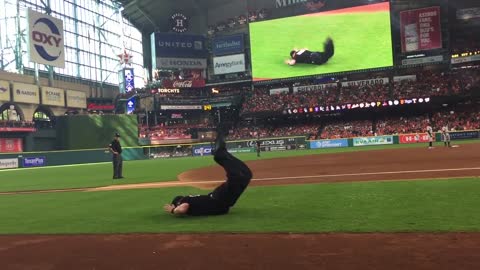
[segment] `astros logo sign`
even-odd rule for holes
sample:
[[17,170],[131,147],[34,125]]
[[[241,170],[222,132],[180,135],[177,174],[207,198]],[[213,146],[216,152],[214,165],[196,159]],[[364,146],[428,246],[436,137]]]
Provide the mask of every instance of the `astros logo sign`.
[[47,15],[29,10],[29,43],[30,41],[29,52],[30,60],[33,62],[60,67],[64,67],[64,53],[63,22],[60,20]]

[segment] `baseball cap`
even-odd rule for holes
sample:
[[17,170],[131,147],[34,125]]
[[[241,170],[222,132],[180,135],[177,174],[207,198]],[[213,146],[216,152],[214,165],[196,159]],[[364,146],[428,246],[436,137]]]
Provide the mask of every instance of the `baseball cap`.
[[115,133],[115,137],[121,137],[119,133]]
[[182,200],[183,200],[184,196],[177,196],[172,200],[172,204],[174,204],[176,206],[180,205]]

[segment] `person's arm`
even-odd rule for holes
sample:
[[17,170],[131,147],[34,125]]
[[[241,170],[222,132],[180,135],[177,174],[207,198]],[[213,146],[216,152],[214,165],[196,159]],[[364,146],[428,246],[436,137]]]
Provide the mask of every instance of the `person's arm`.
[[172,204],[168,204],[164,206],[164,210],[167,212],[178,216],[187,214],[189,208],[189,204],[187,203],[183,203],[176,207]]
[[112,145],[111,143],[108,147],[110,152],[116,155],[119,154],[117,152],[113,150]]
[[284,62],[287,64],[291,66],[295,65],[296,64],[296,60],[294,59],[288,59]]

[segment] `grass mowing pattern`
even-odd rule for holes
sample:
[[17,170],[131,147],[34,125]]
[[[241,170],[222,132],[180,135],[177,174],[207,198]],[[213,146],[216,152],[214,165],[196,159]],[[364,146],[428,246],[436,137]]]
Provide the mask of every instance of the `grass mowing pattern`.
[[110,191],[111,192],[38,194],[17,196],[0,196],[0,234],[113,233],[158,232],[382,232],[417,231],[432,232],[455,231],[480,231],[480,212],[478,208],[480,201],[480,180],[472,179],[461,179],[426,181],[384,182],[322,184],[249,188],[229,214],[224,216],[175,218],[162,212],[162,205],[178,194],[205,192],[190,188],[173,188],[148,190]]
[[[390,20],[389,11],[377,12],[308,16],[300,16],[254,23],[250,24],[251,50],[253,77],[257,79],[269,79],[284,78],[364,69],[393,66]],[[293,67],[287,65],[283,62],[289,57],[290,51],[294,48],[308,48],[314,51],[323,51],[323,44],[328,36],[333,38],[335,49],[335,54],[327,64],[319,66],[307,64],[300,64]]]
[[[112,181],[112,165],[108,163],[83,165],[67,167],[50,167],[27,169],[0,171],[0,191],[44,190],[53,189],[78,188],[87,187],[95,187],[119,184],[126,184],[171,181],[176,180],[178,174],[191,169],[199,168],[215,164],[211,156],[204,157],[194,157],[167,159],[148,160],[124,162],[124,176],[128,178],[118,181]],[[275,152],[262,152],[261,160],[276,158],[301,156],[319,154],[324,154],[387,149],[426,147],[426,144],[410,144],[408,145],[395,145],[340,148]],[[258,160],[255,153],[247,154],[236,154],[241,160]],[[456,142],[453,144],[461,144],[478,143],[478,140],[464,141]]]

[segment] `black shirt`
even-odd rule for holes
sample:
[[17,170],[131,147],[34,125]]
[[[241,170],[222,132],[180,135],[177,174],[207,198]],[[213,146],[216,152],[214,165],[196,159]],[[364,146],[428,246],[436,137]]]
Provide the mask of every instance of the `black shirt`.
[[308,50],[300,50],[294,55],[293,59],[297,60],[296,61],[296,63],[310,63],[312,62],[311,57],[312,52]]
[[120,154],[122,153],[122,149],[119,141],[115,140],[113,140],[109,146],[114,152],[118,152]]
[[220,215],[228,213],[229,207],[225,206],[222,202],[213,198],[209,195],[190,195],[183,198],[178,204],[187,203],[189,204],[189,206],[187,214],[192,216],[213,215]]

